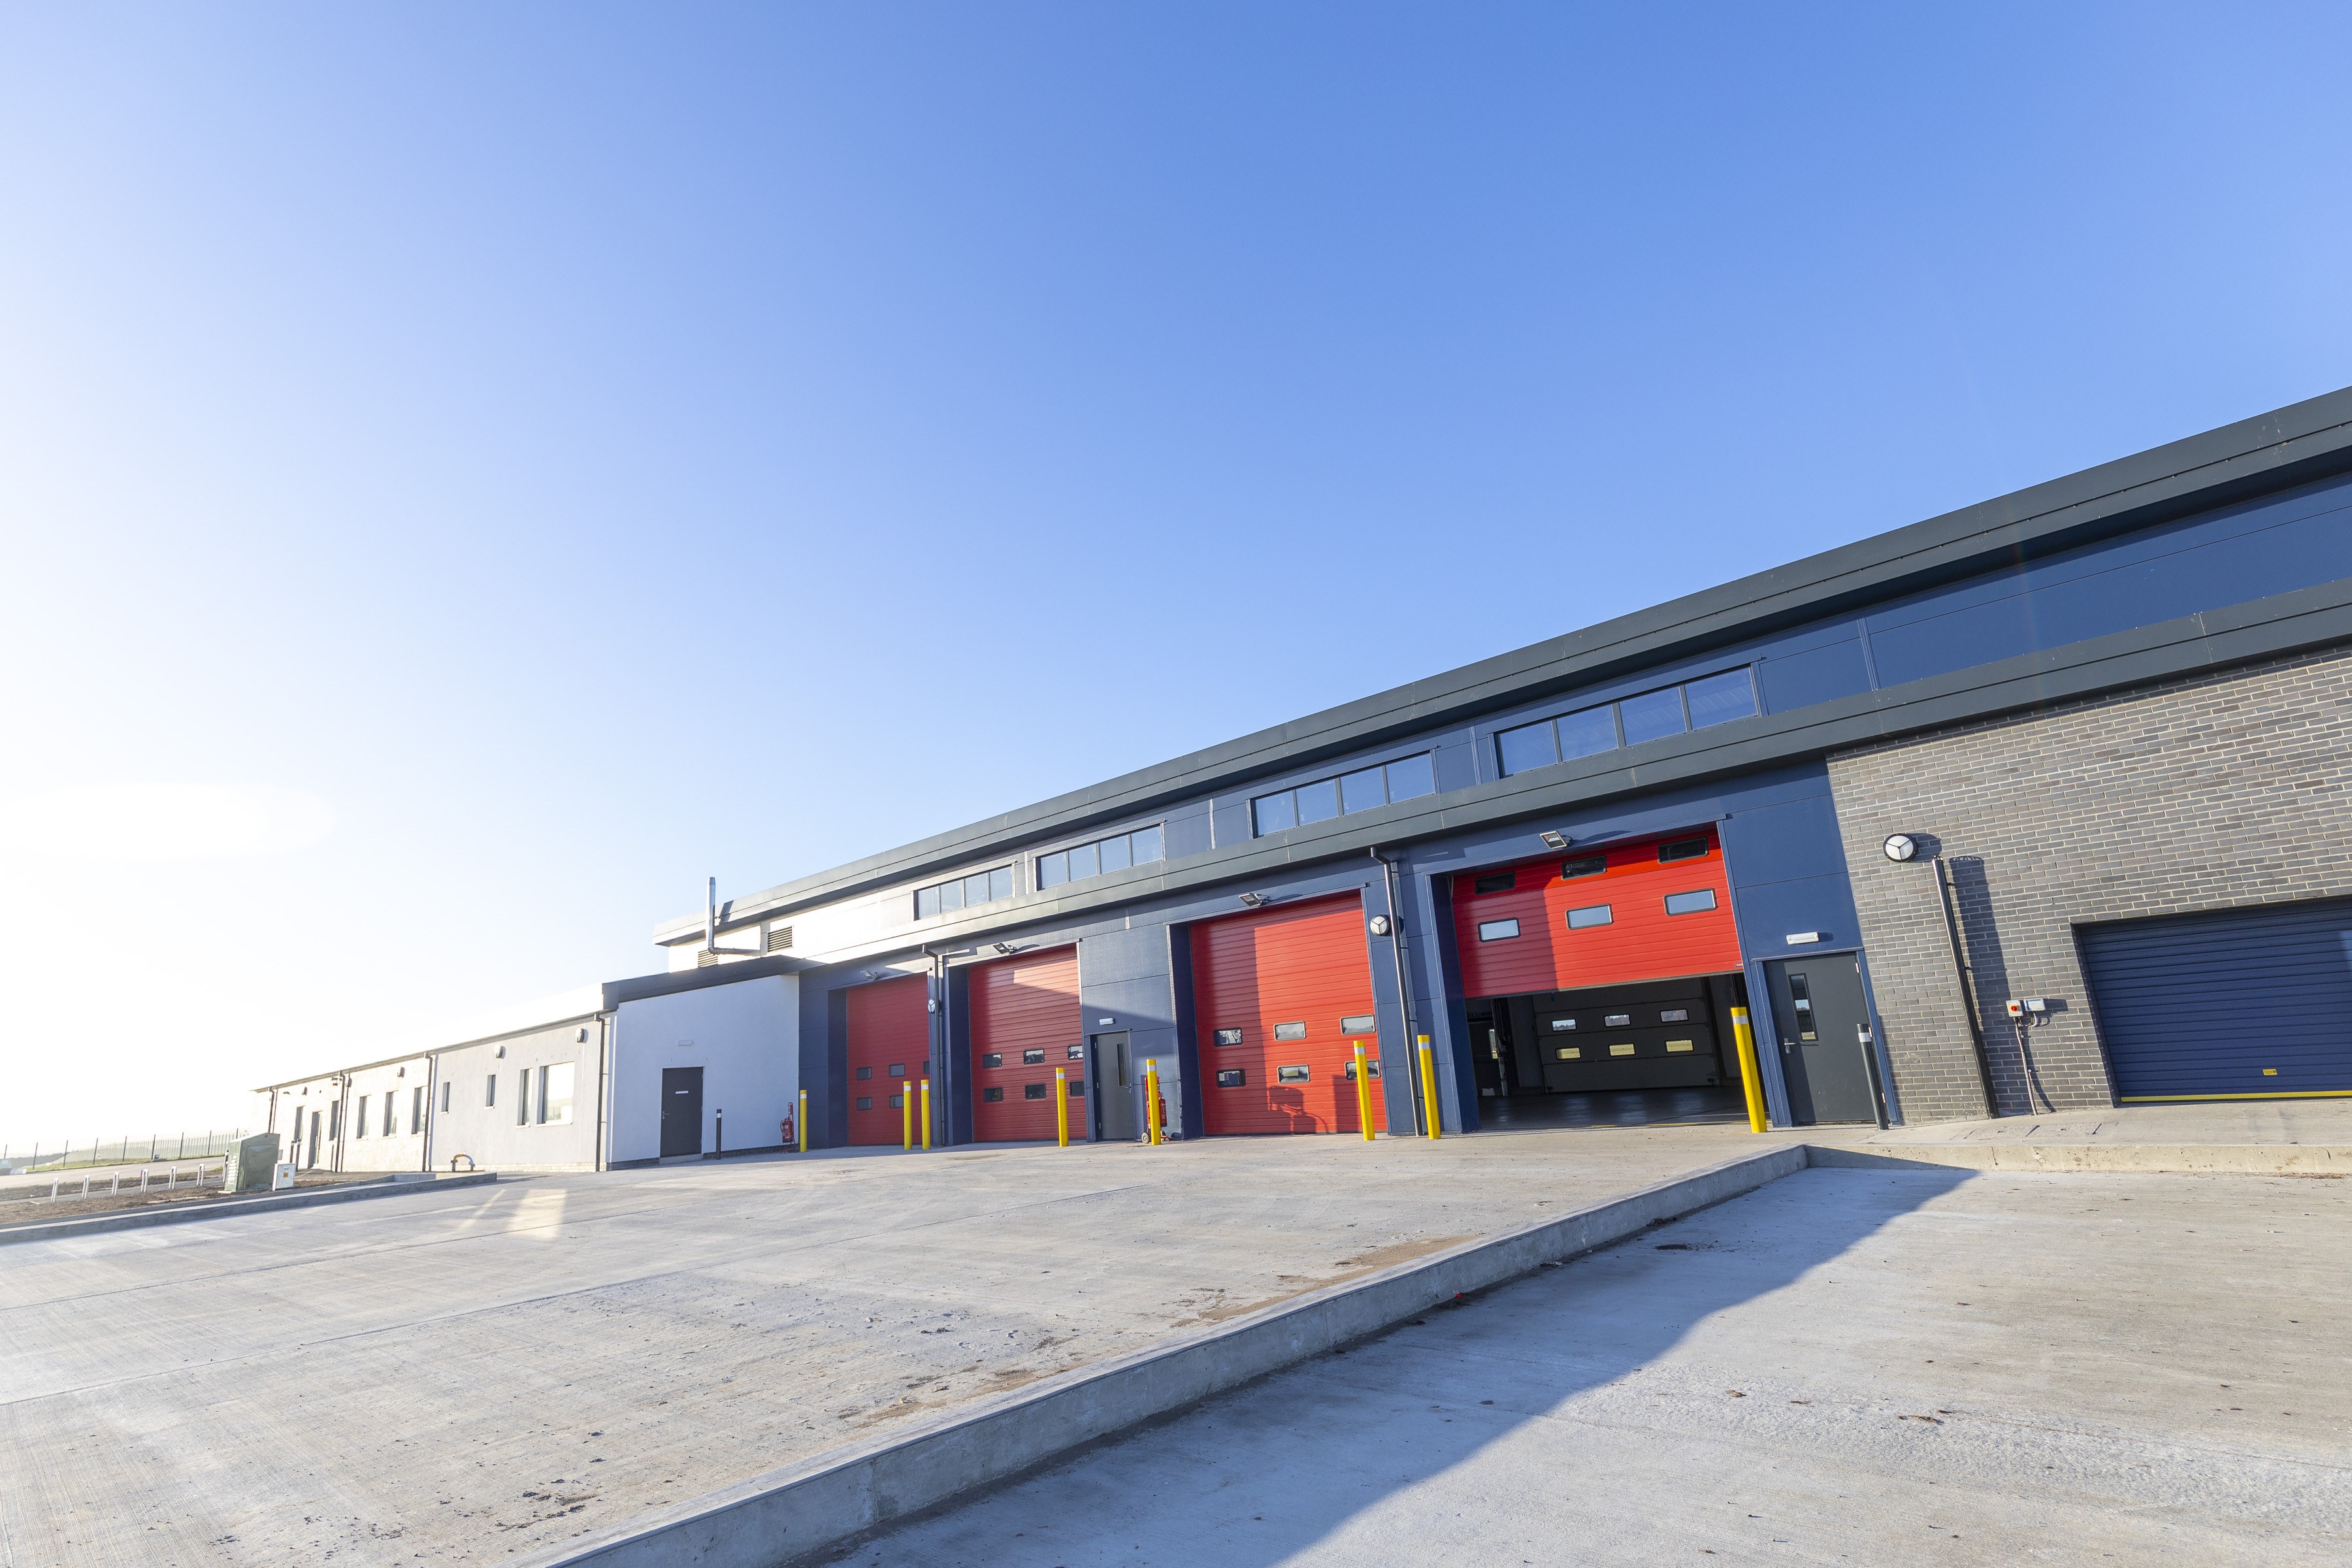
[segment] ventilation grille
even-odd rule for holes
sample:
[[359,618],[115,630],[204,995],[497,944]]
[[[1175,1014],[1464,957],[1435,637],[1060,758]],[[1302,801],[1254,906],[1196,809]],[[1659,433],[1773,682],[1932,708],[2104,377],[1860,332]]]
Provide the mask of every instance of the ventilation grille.
[[707,950],[697,952],[696,968],[713,966],[719,962],[718,955]]
[[766,951],[770,952],[782,952],[792,948],[793,941],[793,931],[791,926],[771,927],[766,937]]

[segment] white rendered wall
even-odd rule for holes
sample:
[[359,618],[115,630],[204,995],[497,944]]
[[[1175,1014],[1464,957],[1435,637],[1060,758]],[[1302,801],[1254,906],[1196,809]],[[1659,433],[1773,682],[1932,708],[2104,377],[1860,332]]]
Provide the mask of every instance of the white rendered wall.
[[[602,1045],[605,1023],[592,1017],[499,1040],[455,1047],[439,1053],[439,1076],[449,1086],[449,1110],[442,1114],[436,1088],[433,1158],[436,1169],[449,1170],[454,1155],[469,1155],[477,1168],[501,1170],[575,1170],[594,1168]],[[535,1080],[540,1067],[572,1063],[573,1080],[570,1121],[539,1121],[537,1107],[524,1100],[522,1084],[527,1073]],[[496,1104],[486,1104],[486,1082],[497,1078]]]
[[624,1003],[619,1009],[609,1159],[614,1163],[659,1158],[663,1068],[703,1067],[703,1151],[714,1149],[716,1113],[724,1110],[729,1149],[772,1147],[781,1142],[781,1121],[795,1114],[799,1086],[797,976],[773,975]]
[[[349,1172],[424,1170],[425,1135],[411,1131],[415,1090],[426,1086],[430,1076],[430,1058],[420,1056],[413,1059],[352,1071],[347,1097],[350,1121],[344,1131],[342,1170]],[[383,1097],[389,1093],[394,1104],[394,1134],[383,1136]],[[366,1115],[361,1114],[363,1097]]]

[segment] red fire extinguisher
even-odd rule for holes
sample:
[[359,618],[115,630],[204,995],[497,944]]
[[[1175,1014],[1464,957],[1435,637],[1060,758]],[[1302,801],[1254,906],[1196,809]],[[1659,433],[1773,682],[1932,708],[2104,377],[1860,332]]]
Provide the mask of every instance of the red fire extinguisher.
[[788,1116],[782,1121],[780,1142],[787,1151],[796,1149],[797,1142],[794,1121],[792,1117]]

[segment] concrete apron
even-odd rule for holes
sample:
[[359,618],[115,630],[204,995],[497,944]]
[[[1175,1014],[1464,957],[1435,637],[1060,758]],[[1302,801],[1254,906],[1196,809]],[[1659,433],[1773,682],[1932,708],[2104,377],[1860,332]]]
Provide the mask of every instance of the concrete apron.
[[940,1416],[898,1437],[845,1447],[552,1550],[518,1557],[517,1568],[780,1568],[848,1546],[983,1485],[997,1483],[1091,1443],[1388,1328],[1425,1310],[1752,1191],[1807,1167],[1896,1167],[2189,1173],[2352,1174],[2352,1146],[1966,1145],[1874,1150],[1790,1142],[1282,1303],[1197,1336],[1061,1374]]

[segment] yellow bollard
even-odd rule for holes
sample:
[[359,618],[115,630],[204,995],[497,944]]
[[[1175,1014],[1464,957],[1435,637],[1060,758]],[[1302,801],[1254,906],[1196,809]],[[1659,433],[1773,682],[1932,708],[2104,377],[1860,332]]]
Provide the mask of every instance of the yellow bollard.
[[1370,1110],[1368,1059],[1362,1041],[1352,1042],[1353,1059],[1352,1063],[1360,1131],[1363,1141],[1371,1142],[1374,1136]]
[[804,1153],[808,1151],[808,1092],[803,1089],[798,1094],[799,1117],[796,1126],[798,1147],[797,1152]]
[[1435,1139],[1442,1137],[1442,1121],[1436,1097],[1433,1051],[1430,1036],[1423,1035],[1416,1037],[1424,1111],[1427,1121],[1427,1136]]
[[921,1101],[922,1147],[927,1152],[932,1149],[932,1131],[929,1079],[924,1079],[920,1085]]
[[1754,1033],[1748,1007],[1736,1006],[1731,1009],[1737,1052],[1743,1082],[1743,1089],[1751,1131],[1760,1134],[1768,1130],[1768,1120],[1760,1082]]
[[1161,1143],[1161,1131],[1160,1123],[1160,1093],[1156,1058],[1146,1058],[1144,1083],[1146,1102],[1145,1112],[1150,1143],[1156,1146]]
[[1055,1075],[1055,1088],[1058,1146],[1066,1150],[1069,1144],[1068,1103],[1066,1069],[1056,1068]]
[[913,1147],[914,1085],[913,1080],[907,1080],[902,1085],[901,1101],[902,1105],[902,1152],[911,1152]]

